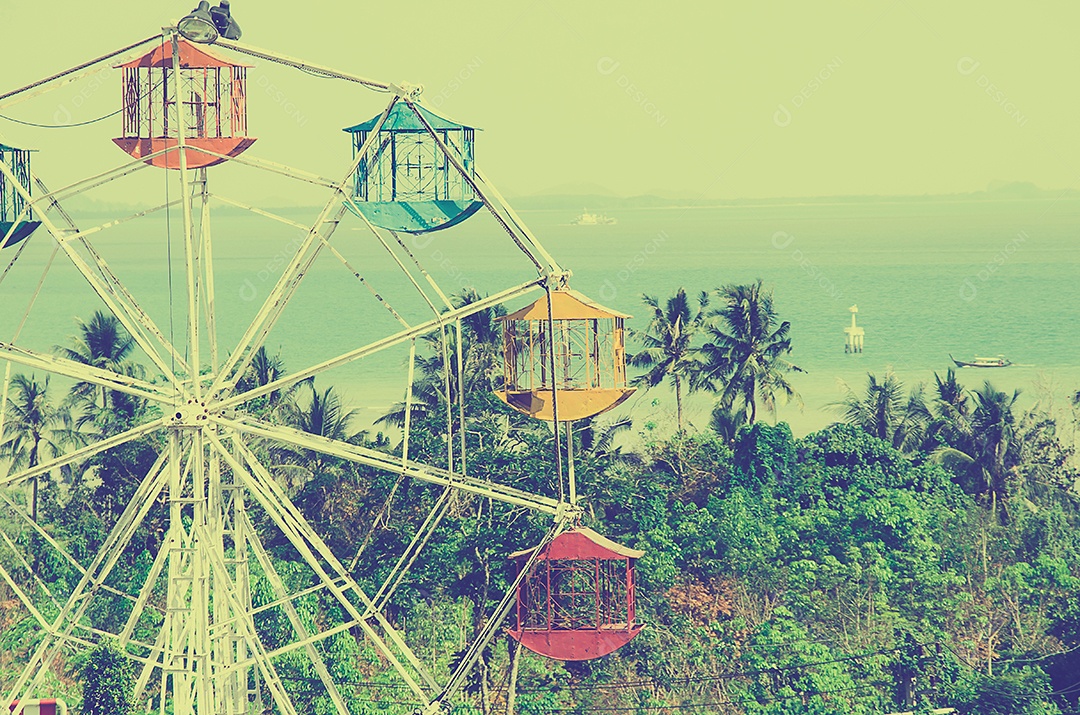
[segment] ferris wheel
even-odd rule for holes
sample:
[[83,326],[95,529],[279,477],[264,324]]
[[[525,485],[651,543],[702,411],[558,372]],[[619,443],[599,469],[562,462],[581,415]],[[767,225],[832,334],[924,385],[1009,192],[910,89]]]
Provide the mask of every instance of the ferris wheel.
[[[288,651],[305,654],[339,715],[349,715],[347,702],[320,654],[318,643],[343,629],[361,632],[411,691],[419,713],[438,713],[455,697],[486,646],[503,631],[534,652],[561,660],[585,660],[613,652],[642,630],[635,613],[634,563],[642,555],[581,526],[570,424],[613,408],[632,394],[625,375],[624,316],[570,289],[569,274],[543,246],[475,163],[475,128],[446,119],[422,104],[418,87],[380,82],[244,44],[226,1],[213,8],[203,2],[176,26],[0,97],[0,109],[98,72],[119,74],[121,132],[113,141],[130,159],[57,189],[32,170],[29,151],[0,143],[0,278],[43,270],[20,259],[32,241],[52,240],[52,252],[13,339],[0,343],[0,358],[8,363],[3,398],[6,406],[12,365],[140,398],[159,408],[151,420],[2,477],[0,487],[15,487],[154,434],[163,446],[92,560],[81,562],[5,492],[0,497],[31,531],[82,575],[69,594],[52,593],[21,555],[26,574],[0,559],[0,574],[43,633],[39,644],[4,698],[17,715],[42,689],[62,650],[108,640],[137,665],[136,701],[175,715],[261,712],[264,691],[278,713],[298,712],[273,661]],[[440,683],[384,610],[395,589],[432,535],[449,496],[460,492],[550,516],[549,531],[537,546],[508,556],[516,565],[516,576],[451,674]],[[442,494],[404,552],[385,556],[396,564],[375,594],[364,591],[343,554],[335,554],[274,477],[258,446],[269,443],[318,453],[442,488]],[[248,131],[247,71],[252,60],[283,65],[378,93],[389,100],[372,118],[348,127],[353,155],[332,179],[246,153],[257,141]],[[495,394],[512,409],[552,424],[553,493],[531,492],[470,471],[465,438],[461,321],[502,304],[514,309],[502,318],[504,375]],[[267,420],[246,409],[251,402],[338,368],[393,350],[406,352],[406,398],[400,451],[393,453],[317,435]],[[391,316],[397,327],[373,340],[349,345],[335,356],[252,387],[242,379],[319,258],[330,255],[357,280],[356,298]],[[19,340],[54,259],[65,261],[130,335],[154,379],[56,356]],[[238,336],[227,336],[221,320],[231,304],[215,291],[213,208],[222,205],[284,225],[298,237],[261,305]],[[171,328],[158,324],[99,249],[113,227],[177,208],[183,219],[182,345]],[[526,269],[493,294],[456,305],[403,236],[446,231],[439,240],[453,241],[454,228],[476,215],[488,216],[525,260]],[[445,379],[459,382],[446,396],[445,464],[425,464],[409,452],[417,340],[433,334],[444,350]],[[229,198],[227,181],[219,192],[214,166],[227,165],[318,186],[326,200],[310,224]],[[64,202],[136,173],[170,171],[181,191],[156,207],[86,226]],[[419,313],[394,307],[332,237],[348,221],[392,257],[401,281],[426,308]],[[130,594],[108,582],[141,524],[157,510],[167,527],[144,582]],[[259,639],[252,602],[250,565],[257,564],[294,632],[292,642],[271,648]],[[289,543],[309,572],[310,587],[289,589],[257,531],[252,508]],[[294,603],[312,591],[331,594],[346,623],[320,632],[304,625]],[[93,622],[92,606],[101,597],[130,601],[127,621],[112,628]],[[151,622],[157,631],[152,643],[135,638],[137,624]],[[58,606],[54,618],[39,608],[43,593]]]

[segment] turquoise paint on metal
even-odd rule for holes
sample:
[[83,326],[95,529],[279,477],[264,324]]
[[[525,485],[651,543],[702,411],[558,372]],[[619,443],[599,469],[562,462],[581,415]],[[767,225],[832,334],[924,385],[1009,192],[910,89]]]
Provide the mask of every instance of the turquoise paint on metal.
[[461,201],[441,200],[422,202],[358,202],[347,204],[351,212],[360,214],[375,226],[395,231],[417,234],[441,230],[457,225],[473,215],[484,204],[477,200],[467,202]]
[[[399,102],[390,111],[367,155],[358,165],[354,178],[352,196],[355,206],[348,204],[349,208],[375,226],[393,231],[418,234],[441,230],[457,225],[476,213],[483,204],[473,188],[475,128],[443,117],[420,105]],[[378,123],[381,114],[344,130],[352,135],[354,157]],[[425,122],[438,138],[438,142],[429,132]],[[455,165],[455,161],[464,168],[464,175]]]

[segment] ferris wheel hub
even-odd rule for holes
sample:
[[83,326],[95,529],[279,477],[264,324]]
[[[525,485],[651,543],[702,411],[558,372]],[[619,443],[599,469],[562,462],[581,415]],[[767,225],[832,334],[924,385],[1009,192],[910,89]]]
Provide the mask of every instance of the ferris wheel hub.
[[208,424],[210,419],[210,409],[205,401],[198,401],[194,399],[189,399],[186,404],[175,407],[171,415],[170,426],[185,428],[200,428]]

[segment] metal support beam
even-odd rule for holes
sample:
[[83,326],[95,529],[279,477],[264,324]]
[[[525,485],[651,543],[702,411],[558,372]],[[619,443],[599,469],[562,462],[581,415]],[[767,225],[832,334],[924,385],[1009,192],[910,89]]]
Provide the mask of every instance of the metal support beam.
[[232,408],[261,396],[287,387],[333,368],[341,366],[434,331],[445,325],[526,294],[538,288],[538,282],[534,280],[455,309],[445,311],[439,317],[343,354],[324,362],[273,381],[263,386],[222,399],[214,408],[222,411]]
[[391,455],[338,440],[334,440],[294,429],[270,424],[251,419],[239,420],[212,418],[215,422],[229,429],[273,440],[373,467],[395,474],[401,474],[425,482],[455,489],[516,506],[524,507],[543,513],[554,515],[560,511],[560,502],[555,499],[534,494],[485,480],[415,463],[403,465],[399,459]]

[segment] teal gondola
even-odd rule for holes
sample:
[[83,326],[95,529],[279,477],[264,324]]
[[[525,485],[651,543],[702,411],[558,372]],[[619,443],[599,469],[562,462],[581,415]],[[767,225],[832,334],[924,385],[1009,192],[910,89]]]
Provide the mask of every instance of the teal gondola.
[[[23,212],[26,207],[26,200],[6,174],[0,171],[0,249],[18,244],[34,232],[41,222],[33,220],[33,209]],[[0,160],[6,165],[17,181],[28,193],[32,193],[31,188],[29,150],[20,149],[0,144]]]
[[[390,111],[367,155],[359,164],[355,173],[350,210],[361,215],[373,225],[389,230],[418,234],[449,228],[472,216],[483,204],[473,189],[476,128],[454,122],[416,104],[412,104],[464,170],[464,175],[443,151],[407,102],[399,101]],[[367,121],[344,130],[352,135],[354,158],[378,123],[381,114]]]

